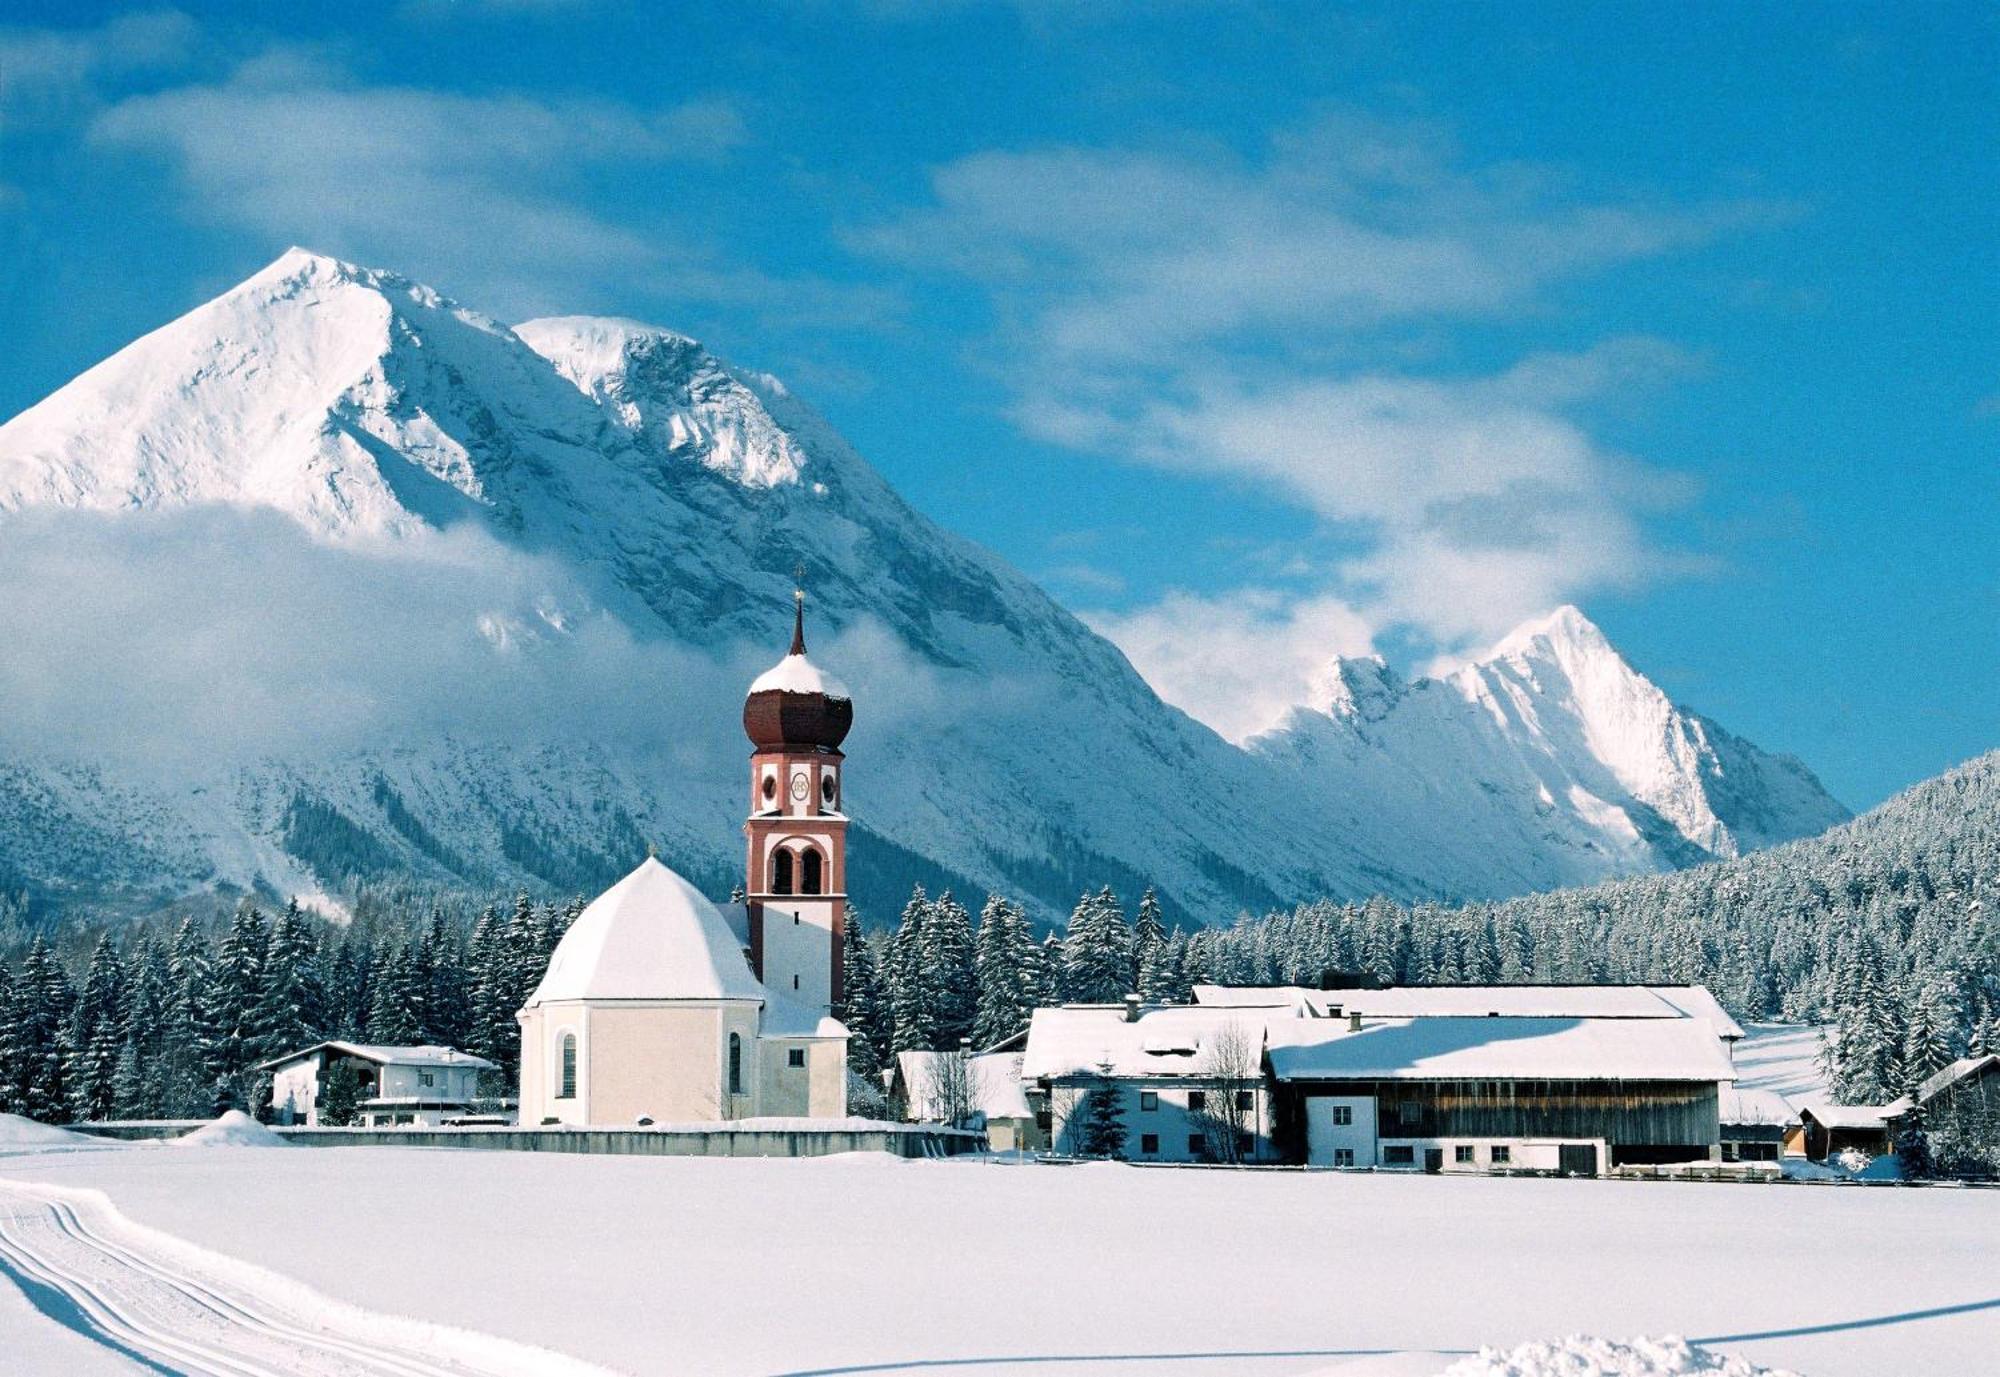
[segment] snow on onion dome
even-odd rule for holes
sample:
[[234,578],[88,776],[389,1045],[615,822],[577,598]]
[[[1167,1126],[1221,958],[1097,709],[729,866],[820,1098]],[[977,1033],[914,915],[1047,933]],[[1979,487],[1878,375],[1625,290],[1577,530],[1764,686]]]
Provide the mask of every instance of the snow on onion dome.
[[744,729],[758,750],[798,749],[813,750],[837,750],[852,725],[852,702],[844,685],[823,672],[807,658],[803,634],[804,590],[795,591],[795,627],[789,654],[752,683],[744,707]]

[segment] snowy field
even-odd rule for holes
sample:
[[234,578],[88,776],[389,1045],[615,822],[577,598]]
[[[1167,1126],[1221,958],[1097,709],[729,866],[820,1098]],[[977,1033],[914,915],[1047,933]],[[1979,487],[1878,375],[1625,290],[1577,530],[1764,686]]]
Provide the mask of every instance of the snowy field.
[[[277,1272],[364,1309],[478,1330],[635,1373],[772,1374],[951,1371],[1056,1374],[1413,1374],[1441,1372],[1462,1351],[1584,1332],[1620,1337],[1677,1334],[1811,1377],[1991,1371],[2000,1339],[2000,1192],[1345,1175],[903,1161],[873,1154],[798,1161],[591,1157],[412,1149],[196,1148],[140,1145],[0,1154],[0,1181],[101,1189],[124,1218]],[[10,1371],[88,1371],[63,1359],[79,1345],[0,1282],[0,1329],[52,1363]]]

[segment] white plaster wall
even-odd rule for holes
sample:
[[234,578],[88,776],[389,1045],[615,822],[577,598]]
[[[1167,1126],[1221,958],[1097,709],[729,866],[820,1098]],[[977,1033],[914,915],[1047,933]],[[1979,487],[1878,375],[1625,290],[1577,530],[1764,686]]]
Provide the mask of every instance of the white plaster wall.
[[[1336,1161],[1336,1150],[1344,1149],[1353,1152],[1352,1165],[1357,1168],[1377,1165],[1376,1142],[1377,1127],[1376,1104],[1373,1097],[1310,1096],[1305,1099],[1308,1164],[1320,1166],[1334,1166]],[[1341,1125],[1335,1123],[1337,1106],[1349,1110],[1350,1124]]]
[[[1528,1170],[1557,1171],[1560,1166],[1560,1149],[1565,1144],[1595,1147],[1600,1173],[1609,1166],[1609,1149],[1605,1140],[1555,1140],[1514,1138],[1440,1139],[1385,1138],[1381,1142],[1386,1165],[1386,1149],[1392,1146],[1411,1147],[1413,1162],[1394,1164],[1393,1169],[1423,1170],[1426,1149],[1436,1149],[1442,1152],[1442,1171],[1446,1173],[1479,1173],[1491,1170]],[[1494,1146],[1505,1146],[1511,1154],[1508,1161],[1497,1164],[1491,1159]],[[1468,1163],[1457,1162],[1456,1148],[1467,1145],[1472,1149],[1473,1161]]]
[[[272,1095],[273,1114],[278,1121],[316,1125],[319,1118],[315,1100],[318,1090],[318,1062],[316,1057],[281,1068],[273,1074]],[[288,1108],[292,1116],[289,1121],[283,1117]]]
[[765,902],[762,958],[764,986],[780,997],[821,1012],[830,1009],[833,950],[833,901],[824,898],[782,897]]
[[[1126,1135],[1126,1157],[1131,1161],[1192,1162],[1206,1160],[1202,1152],[1190,1145],[1190,1138],[1204,1134],[1204,1113],[1189,1108],[1189,1093],[1200,1090],[1211,1096],[1228,1092],[1177,1081],[1143,1081],[1134,1079],[1118,1082]],[[1086,1087],[1054,1086],[1050,1097],[1051,1139],[1057,1152],[1075,1152],[1076,1145],[1070,1134],[1072,1116],[1080,1132],[1085,1113]],[[1254,1086],[1255,1108],[1244,1115],[1244,1124],[1255,1137],[1248,1161],[1275,1161],[1276,1154],[1271,1139],[1271,1100],[1266,1086]],[[1157,1135],[1158,1151],[1149,1154],[1143,1151],[1145,1134]],[[1157,1095],[1157,1106],[1150,1110],[1140,1108],[1146,1093]]]

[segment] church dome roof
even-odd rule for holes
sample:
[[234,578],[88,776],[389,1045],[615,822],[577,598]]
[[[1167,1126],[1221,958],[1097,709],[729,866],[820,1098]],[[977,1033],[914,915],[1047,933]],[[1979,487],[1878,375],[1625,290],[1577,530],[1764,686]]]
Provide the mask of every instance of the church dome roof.
[[794,636],[788,655],[753,681],[746,699],[743,720],[746,733],[757,749],[837,750],[852,725],[852,701],[844,685],[818,668],[806,655],[803,634],[803,593],[796,594]]
[[719,909],[687,880],[651,856],[584,909],[557,945],[542,981],[527,1001],[527,1007],[556,1001],[665,999],[762,1000],[765,992],[749,968],[740,943]]

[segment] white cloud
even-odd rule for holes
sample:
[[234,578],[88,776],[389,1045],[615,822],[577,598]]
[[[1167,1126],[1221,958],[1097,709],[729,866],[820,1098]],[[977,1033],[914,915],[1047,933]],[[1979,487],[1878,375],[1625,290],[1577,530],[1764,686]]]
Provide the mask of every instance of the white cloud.
[[1373,647],[1368,620],[1342,601],[1331,597],[1294,598],[1273,589],[1241,589],[1213,598],[1175,591],[1153,606],[1126,613],[1083,613],[1087,624],[1116,643],[1161,697],[1204,722],[1237,743],[1277,724],[1291,707],[1310,700],[1332,657],[1371,654]]
[[[1627,262],[1683,250],[1785,213],[1781,206],[1735,202],[1690,207],[1590,199],[1557,170],[1521,165],[1468,166],[1439,126],[1339,115],[1281,135],[1250,159],[1213,146],[1144,150],[1066,148],[974,154],[935,170],[930,205],[856,234],[861,251],[980,283],[993,302],[1018,425],[1043,440],[1177,472],[1228,476],[1311,512],[1351,556],[1323,565],[1326,593],[1382,627],[1405,625],[1445,647],[1489,637],[1557,603],[1652,578],[1675,561],[1650,547],[1644,517],[1650,507],[1685,497],[1685,483],[1595,438],[1589,407],[1688,366],[1684,355],[1660,341],[1629,339],[1522,357],[1482,373],[1412,366],[1457,322],[1488,332],[1537,317],[1557,285]],[[1260,636],[1269,612],[1257,599],[1220,599],[1195,626],[1211,640],[1224,634],[1213,620],[1234,608]],[[1153,664],[1169,661],[1172,618],[1143,624]]]
[[607,170],[690,177],[727,162],[750,138],[740,113],[729,100],[703,97],[651,110],[602,99],[456,93],[358,82],[320,54],[276,48],[239,65],[225,79],[129,97],[98,113],[89,130],[95,144],[162,156],[179,172],[191,218],[250,228],[274,246],[296,243],[435,283],[512,319],[602,299],[607,287],[654,292],[671,301],[746,307],[790,324],[870,319],[892,308],[886,292],[813,278],[779,279],[727,259],[673,212],[648,221],[643,199],[625,208],[626,219],[595,209],[584,189],[591,175]]
[[176,10],[129,13],[90,29],[0,28],[0,112],[11,123],[65,116],[94,102],[100,84],[112,78],[177,67],[192,53],[198,33],[194,21]]

